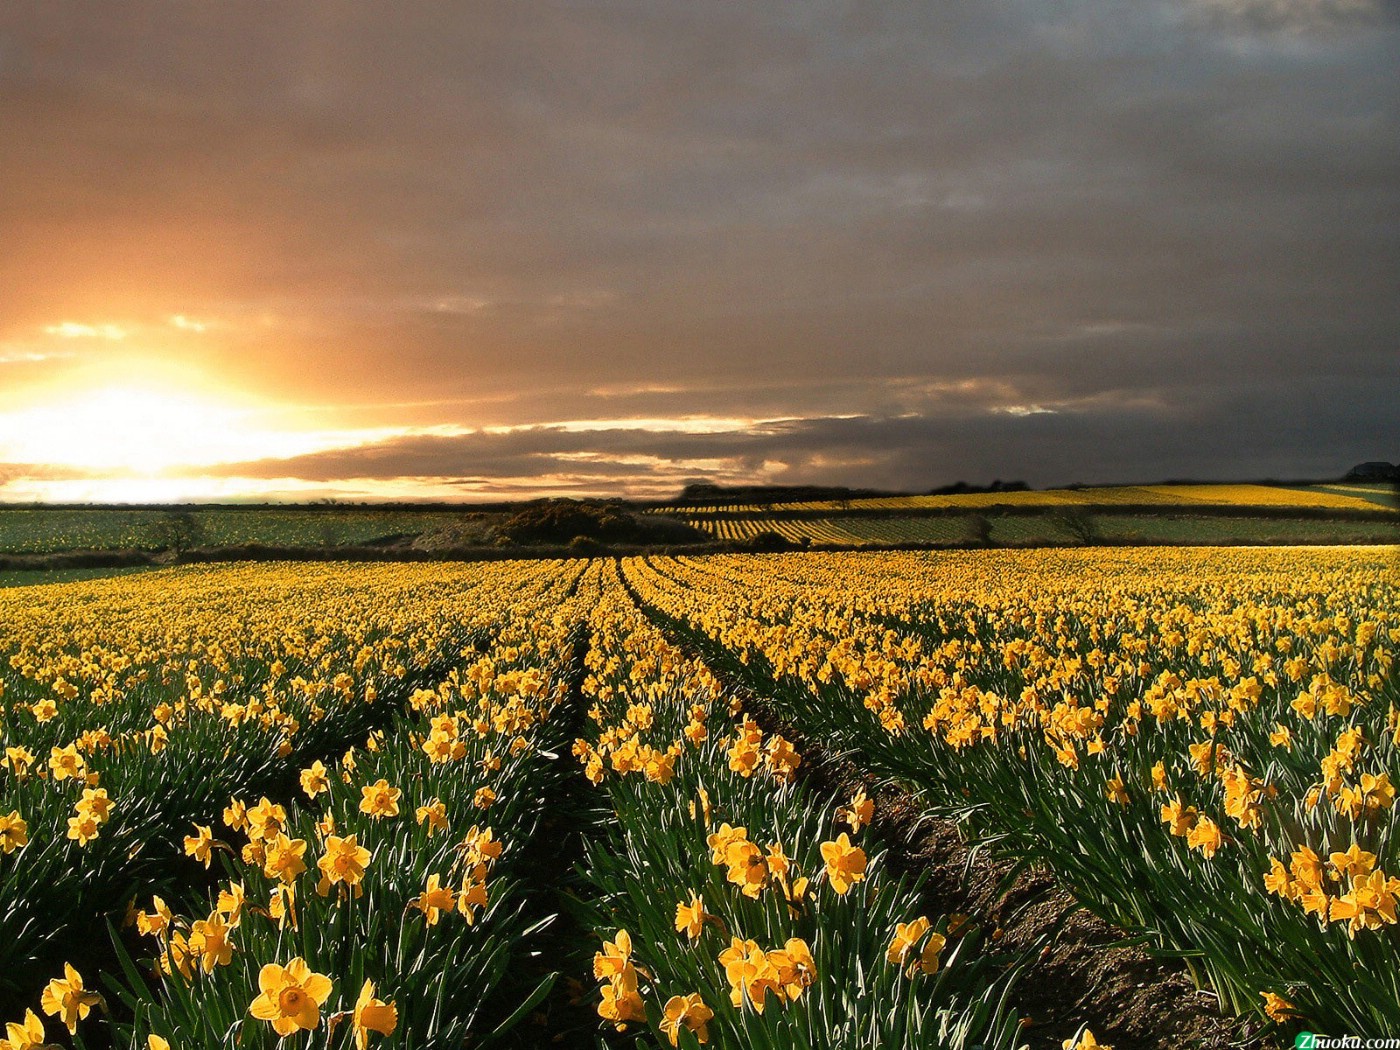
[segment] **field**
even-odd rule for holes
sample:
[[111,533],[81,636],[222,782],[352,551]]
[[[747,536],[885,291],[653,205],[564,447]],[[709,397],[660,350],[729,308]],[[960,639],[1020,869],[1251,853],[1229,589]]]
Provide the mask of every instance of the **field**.
[[1148,506],[1179,507],[1195,506],[1274,507],[1349,510],[1372,510],[1378,499],[1386,505],[1395,506],[1385,497],[1394,495],[1394,486],[1336,485],[1289,486],[1254,484],[1166,484],[1138,486],[1109,486],[1031,491],[1009,491],[792,502],[761,504],[713,504],[703,509],[710,512],[758,513],[764,511],[908,511],[941,509],[981,510],[997,506],[1050,507]]
[[[744,554],[457,563],[191,566],[0,591],[0,1022],[4,1046],[439,1048],[468,1046],[959,1047],[1291,1045],[1295,1031],[1380,1036],[1400,1030],[1399,837],[1392,833],[1400,738],[1400,549],[1372,548],[1129,548]],[[1065,957],[1089,984],[1076,990],[1058,976]],[[990,863],[996,875],[979,895],[966,884]],[[1091,955],[1121,961],[1112,985]],[[1078,910],[1064,923],[1045,898]]]
[[1152,514],[1099,514],[1068,523],[1050,514],[985,514],[974,520],[971,516],[953,515],[784,518],[772,513],[741,517],[699,516],[687,520],[723,541],[751,542],[764,533],[775,533],[791,543],[848,546],[916,544],[960,546],[970,545],[1047,546],[1083,543],[1087,538],[1073,531],[1082,520],[1093,530],[1086,540],[1104,544],[1250,544],[1254,545],[1388,543],[1400,538],[1400,524],[1387,522],[1276,517],[1263,518],[1162,513]]
[[[755,504],[683,502],[622,506],[624,512],[642,521],[683,523],[695,529],[691,539],[632,539],[633,547],[706,542],[752,545],[768,533],[789,544],[829,546],[1035,546],[1077,544],[1355,544],[1400,542],[1400,500],[1394,486],[1345,484],[1306,486],[1220,485],[1109,487]],[[0,558],[34,561],[73,554],[125,556],[130,565],[168,551],[206,550],[223,557],[243,557],[248,547],[264,547],[277,556],[312,550],[334,554],[368,547],[441,553],[537,544],[507,535],[512,514],[527,505],[403,507],[314,505],[307,506],[83,507],[0,507]],[[560,549],[575,537],[567,531],[549,541]]]
[[1104,487],[769,503],[705,503],[662,509],[721,541],[749,544],[766,532],[796,545],[851,546],[1048,546],[1088,543],[1108,544],[1249,545],[1391,543],[1400,539],[1400,520],[1392,512],[1400,509],[1394,486],[1334,485],[1294,486],[1213,484]]
[[[341,546],[367,543],[399,535],[421,533],[456,521],[461,515],[359,508],[200,508],[189,511],[190,539],[200,544],[229,547],[254,543],[293,547]],[[154,508],[61,508],[0,506],[0,553],[39,554],[75,550],[160,550],[172,543],[173,512]]]

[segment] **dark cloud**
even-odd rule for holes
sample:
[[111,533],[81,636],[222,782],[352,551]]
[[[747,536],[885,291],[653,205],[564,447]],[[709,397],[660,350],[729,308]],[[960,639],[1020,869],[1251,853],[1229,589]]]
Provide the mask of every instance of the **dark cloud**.
[[1310,34],[1324,33],[1359,26],[1377,25],[1395,17],[1398,9],[1392,0],[1188,0],[1187,6],[1192,17],[1208,27],[1241,31]]
[[530,478],[587,479],[596,491],[633,495],[669,492],[696,475],[729,482],[814,483],[831,482],[918,490],[960,480],[1021,479],[1040,485],[1085,481],[1323,477],[1339,474],[1336,463],[1352,464],[1370,447],[1396,457],[1400,412],[1387,389],[1345,380],[1302,397],[1285,382],[1261,376],[1256,382],[1203,395],[1187,388],[1132,402],[1122,397],[1006,406],[992,410],[949,409],[938,414],[831,416],[773,420],[719,432],[663,431],[644,427],[591,430],[546,426],[448,436],[416,435],[355,449],[228,466],[221,473],[246,477],[295,477],[326,483],[407,477],[458,479],[487,495],[528,487]]
[[[992,473],[1074,481],[1136,476],[1331,473],[1378,454],[1386,403],[1343,414],[1353,392],[1394,382],[1400,321],[1400,31],[1391,0],[1109,0],[697,5],[679,0],[365,5],[315,0],[263,5],[13,1],[0,12],[0,184],[0,342],[31,345],[44,326],[68,319],[127,323],[144,336],[82,352],[133,370],[149,350],[298,402],[426,404],[371,412],[376,422],[510,424],[636,413],[867,418],[868,423],[724,436],[606,438],[616,455],[696,458],[664,442],[721,450],[745,470],[784,449],[790,477],[912,486]],[[348,453],[339,461],[379,473],[398,457],[489,478],[553,472],[573,446],[529,432],[542,447],[525,453],[522,435]],[[154,330],[172,313],[217,319],[197,340]],[[989,409],[1051,402],[1095,407],[1018,418]],[[1192,421],[1181,433],[1116,401]],[[1269,399],[1241,393],[1267,378]]]

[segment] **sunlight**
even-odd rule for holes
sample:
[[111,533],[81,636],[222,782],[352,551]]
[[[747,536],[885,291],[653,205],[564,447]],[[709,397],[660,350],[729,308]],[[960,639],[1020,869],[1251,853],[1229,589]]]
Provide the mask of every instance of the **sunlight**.
[[298,429],[288,424],[284,410],[226,395],[150,385],[124,384],[96,388],[0,414],[0,462],[38,464],[81,471],[118,471],[131,475],[155,475],[168,470],[296,456],[345,445],[348,433]]

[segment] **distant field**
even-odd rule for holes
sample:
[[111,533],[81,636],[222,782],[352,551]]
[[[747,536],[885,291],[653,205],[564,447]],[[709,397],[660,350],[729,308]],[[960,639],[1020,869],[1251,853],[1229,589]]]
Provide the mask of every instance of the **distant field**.
[[718,504],[686,508],[687,515],[775,511],[927,510],[960,508],[974,510],[998,506],[1114,506],[1129,505],[1191,506],[1196,505],[1318,508],[1344,510],[1371,510],[1378,504],[1396,507],[1394,487],[1337,485],[1296,487],[1250,484],[1204,484],[1101,487],[1033,491],[904,496],[840,501],[832,500],[780,503],[764,506],[753,504]]
[[1342,484],[1311,487],[1316,491],[1331,493],[1359,499],[1384,507],[1400,510],[1400,488],[1393,484],[1372,483],[1374,484]]
[[957,543],[971,538],[970,526],[966,516],[859,518],[778,519],[756,515],[748,518],[710,520],[702,516],[689,519],[689,523],[705,530],[721,540],[747,541],[764,532],[773,532],[792,541],[807,540],[814,543],[856,544],[867,543]]
[[[196,545],[233,546],[256,543],[274,546],[312,547],[362,544],[392,536],[418,533],[444,527],[463,516],[450,512],[402,512],[363,508],[330,511],[313,508],[211,508],[192,511]],[[0,507],[0,552],[40,554],[72,550],[156,550],[168,546],[171,513],[160,510],[115,508],[57,509]]]
[[[1276,517],[1194,516],[1180,512],[1155,515],[1090,515],[1091,539],[1106,543],[1227,544],[1340,544],[1394,542],[1400,535],[1400,523]],[[706,530],[720,540],[749,541],[763,532],[773,532],[790,541],[820,544],[964,544],[978,539],[972,514],[932,516],[848,517],[786,519],[758,516],[743,518],[690,518],[690,523]],[[1053,515],[1004,514],[986,516],[989,543],[1011,545],[1060,544],[1082,540]]]
[[[1393,485],[1339,483],[1308,486],[1244,485],[1155,485],[774,503],[684,504],[651,507],[648,522],[671,516],[722,542],[745,543],[772,532],[790,542],[850,546],[873,544],[1063,544],[1068,542],[1257,543],[1394,543],[1400,524],[1400,500]],[[0,555],[54,555],[77,551],[103,552],[259,546],[305,550],[368,545],[411,546],[420,550],[457,550],[497,545],[512,509],[359,507],[47,508],[0,506]],[[574,534],[565,532],[556,542],[567,544]]]

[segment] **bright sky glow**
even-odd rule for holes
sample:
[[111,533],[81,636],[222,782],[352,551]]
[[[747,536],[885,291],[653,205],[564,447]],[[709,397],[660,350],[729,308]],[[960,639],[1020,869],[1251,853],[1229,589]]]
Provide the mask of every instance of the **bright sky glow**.
[[88,390],[0,415],[0,462],[38,464],[84,471],[117,471],[132,475],[156,475],[174,468],[203,467],[265,459],[278,459],[355,446],[404,434],[405,427],[362,430],[302,430],[279,418],[287,413],[278,409],[187,390],[125,384]]
[[[702,434],[734,433],[749,430],[757,421],[752,419],[700,416],[691,416],[675,418],[631,418],[568,420],[548,424],[552,427],[568,433],[584,433],[623,430],[643,430],[655,433]],[[487,433],[510,433],[531,429],[536,425],[485,427]]]
[[46,334],[66,339],[103,339],[113,341],[120,341],[126,338],[127,332],[118,325],[105,323],[96,325],[66,321],[45,328]]

